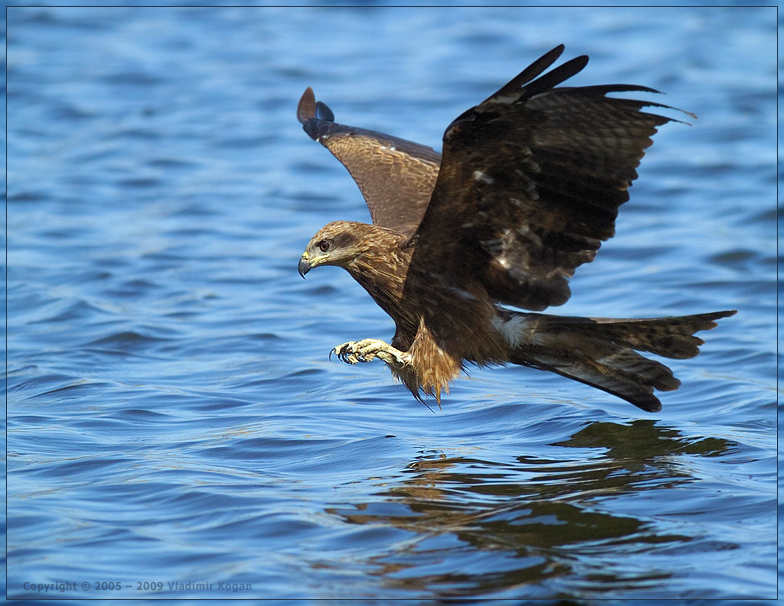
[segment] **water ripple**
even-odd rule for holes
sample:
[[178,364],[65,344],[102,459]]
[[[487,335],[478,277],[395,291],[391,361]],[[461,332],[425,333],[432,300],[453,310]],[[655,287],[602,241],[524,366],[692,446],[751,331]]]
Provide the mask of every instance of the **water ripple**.
[[[91,582],[91,590],[56,590],[58,599],[454,599],[773,598],[776,594],[776,60],[774,7],[474,8],[435,10],[136,7],[16,7],[8,8],[8,240],[7,581],[9,598],[51,599],[28,583]],[[544,51],[564,41],[569,58],[586,52],[593,60],[575,83],[634,82],[662,89],[670,103],[699,115],[693,126],[662,126],[618,221],[618,234],[572,279],[573,298],[557,313],[593,316],[658,316],[734,308],[740,312],[708,334],[700,357],[671,364],[684,385],[663,397],[662,414],[643,413],[608,395],[547,373],[516,367],[475,370],[457,382],[441,407],[424,408],[377,363],[348,367],[326,355],[338,342],[364,337],[392,338],[393,324],[345,272],[328,267],[301,280],[295,264],[312,233],[332,219],[370,220],[358,190],[330,154],[308,139],[295,119],[296,100],[311,85],[343,121],[439,146],[444,126]],[[121,580],[122,588],[97,592],[93,584]]]

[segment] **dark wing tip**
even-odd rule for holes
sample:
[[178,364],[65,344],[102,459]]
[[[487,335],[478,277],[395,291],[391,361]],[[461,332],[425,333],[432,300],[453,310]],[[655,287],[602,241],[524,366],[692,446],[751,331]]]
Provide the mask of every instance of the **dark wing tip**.
[[309,120],[316,117],[316,111],[317,107],[314,93],[311,87],[308,87],[303,94],[299,102],[297,109],[297,118],[300,123],[304,124]]
[[334,122],[334,115],[330,108],[325,104],[320,101],[316,103],[316,118],[320,120],[326,120],[324,121]]
[[299,102],[297,109],[297,119],[303,126],[303,130],[312,138],[317,141],[323,133],[319,127],[319,122],[334,122],[334,114],[326,104],[315,100],[315,96],[311,87],[308,87],[303,94]]
[[334,122],[334,114],[328,106],[320,101],[316,102],[314,93],[311,87],[308,87],[303,94],[299,102],[297,110],[297,118],[301,124],[305,124],[308,120],[315,119]]
[[583,70],[589,62],[589,57],[585,54],[572,59],[553,69],[532,82],[525,87],[526,97],[531,97],[551,89],[572,77]]
[[550,90],[583,70],[589,61],[589,57],[585,55],[578,56],[542,75],[561,56],[566,48],[561,44],[544,54],[476,108],[472,108],[459,117],[453,124],[462,121],[471,120],[474,111],[484,106],[488,103],[492,104],[496,100],[505,103],[511,102],[506,97],[518,102],[522,102],[534,96]]
[[[658,90],[647,86],[627,84],[610,84],[606,85],[596,85],[577,87],[559,87],[558,92],[563,95],[574,95],[584,97],[601,97],[613,93],[640,92],[658,94],[665,94]],[[640,110],[645,107],[659,108],[676,111],[695,120],[699,118],[694,113],[664,104],[652,101],[645,101],[615,98],[618,102]],[[663,124],[667,122],[675,122],[690,125],[690,123],[673,118],[651,114],[646,114],[651,117],[656,117],[660,119],[657,125]]]
[[737,314],[737,310],[724,310],[726,311],[715,312],[711,314],[706,314],[712,322],[712,326],[710,328],[716,327],[716,320],[724,318],[733,316]]
[[561,44],[545,54],[535,61],[503,87],[497,94],[506,94],[517,91],[523,86],[528,83],[541,74],[557,60],[561,56],[565,49],[565,45]]

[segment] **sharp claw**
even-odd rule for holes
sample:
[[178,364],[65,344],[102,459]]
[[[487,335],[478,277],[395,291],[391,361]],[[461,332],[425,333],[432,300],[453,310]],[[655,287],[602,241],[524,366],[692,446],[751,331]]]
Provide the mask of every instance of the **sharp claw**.
[[403,365],[407,362],[401,358],[402,354],[393,348],[383,343],[372,340],[357,342],[350,341],[337,346],[329,352],[329,360],[334,353],[340,361],[352,365],[369,362],[375,359],[379,359],[390,365]]
[[347,345],[344,343],[333,348],[329,353],[328,359],[331,361],[331,357],[334,353],[338,358],[339,360],[345,362],[344,355],[345,357],[345,350],[344,346]]
[[358,360],[356,354],[350,349],[354,342],[348,342],[337,346],[330,351],[328,356],[330,361],[333,354],[337,356],[340,361],[349,364],[356,364]]

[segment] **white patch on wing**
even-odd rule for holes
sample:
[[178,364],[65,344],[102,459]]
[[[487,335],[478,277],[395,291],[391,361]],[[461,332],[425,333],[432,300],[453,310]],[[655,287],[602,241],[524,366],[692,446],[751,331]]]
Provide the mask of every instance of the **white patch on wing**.
[[495,96],[485,101],[486,103],[495,104],[511,104],[517,102],[521,98],[521,93],[515,93],[511,95],[501,95]]
[[494,179],[486,174],[485,172],[479,170],[475,170],[473,174],[474,179],[483,183],[490,184],[494,183]]
[[516,231],[523,237],[531,241],[536,245],[540,247],[542,246],[542,241],[540,237],[535,233],[531,229],[528,225],[521,225]]

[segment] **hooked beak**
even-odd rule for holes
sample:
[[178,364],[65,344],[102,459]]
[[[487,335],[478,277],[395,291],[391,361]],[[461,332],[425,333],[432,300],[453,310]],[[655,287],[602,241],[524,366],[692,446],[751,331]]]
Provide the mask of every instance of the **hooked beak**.
[[304,253],[298,263],[298,271],[300,275],[304,278],[306,273],[310,270],[312,266],[311,265],[307,253]]

